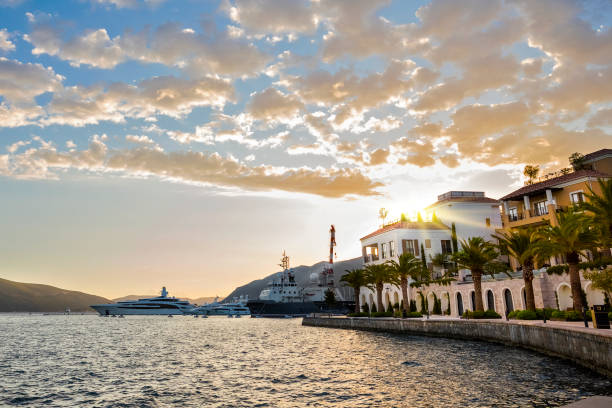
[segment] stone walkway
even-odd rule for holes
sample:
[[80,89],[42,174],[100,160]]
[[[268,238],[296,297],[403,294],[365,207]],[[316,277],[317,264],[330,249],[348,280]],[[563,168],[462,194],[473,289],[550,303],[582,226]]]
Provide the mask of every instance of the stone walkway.
[[[508,323],[537,326],[562,328],[582,332],[594,334],[608,337],[612,337],[612,329],[598,329],[594,328],[592,322],[588,322],[589,326],[587,329],[584,325],[584,322],[577,322],[557,321],[547,320],[545,324],[542,320],[524,320],[512,319],[507,321],[503,319],[470,319],[471,322],[475,320],[485,322]],[[430,315],[429,320],[441,320],[445,321],[452,320],[466,320],[455,317],[443,316],[435,315]],[[410,320],[428,320],[424,317],[422,318],[414,318]],[[378,319],[384,319],[391,320],[395,318],[375,318]],[[327,314],[319,314],[323,317],[327,317]],[[333,316],[339,318],[346,318],[343,316]],[[367,319],[367,317],[357,318],[360,319]]]

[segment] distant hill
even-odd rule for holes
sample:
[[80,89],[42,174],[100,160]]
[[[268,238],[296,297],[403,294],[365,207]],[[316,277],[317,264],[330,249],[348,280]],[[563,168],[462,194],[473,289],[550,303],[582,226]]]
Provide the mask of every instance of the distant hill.
[[70,308],[72,312],[94,311],[88,306],[93,304],[108,303],[111,301],[99,296],[92,295],[81,292],[67,290],[47,285],[15,282],[10,280],[0,279],[0,312],[63,312],[66,308]]
[[[257,299],[261,291],[267,287],[268,283],[281,273],[280,271],[267,276],[263,279],[255,280],[247,284],[237,288],[224,299],[230,302],[233,298],[248,295],[248,299]],[[319,274],[322,270],[326,262],[320,262],[310,266],[300,266],[292,268],[296,276],[296,281],[298,285],[304,287],[310,284],[310,275],[314,273]],[[363,257],[358,257],[352,259],[341,261],[334,263],[334,281],[338,284],[341,276],[345,274],[345,270],[350,269],[363,267]],[[346,300],[353,300],[353,293],[352,289],[344,287],[341,291]]]
[[[145,298],[150,298],[159,296],[159,292],[158,294],[144,295],[129,295],[113,299],[111,300],[114,302],[134,300]],[[190,303],[200,305],[207,303],[213,302],[215,299],[215,297],[200,297],[198,298],[181,298],[189,301]]]

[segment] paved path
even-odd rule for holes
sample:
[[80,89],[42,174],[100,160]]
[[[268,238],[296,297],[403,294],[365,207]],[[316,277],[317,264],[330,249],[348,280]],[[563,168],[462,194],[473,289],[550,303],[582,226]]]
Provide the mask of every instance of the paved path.
[[[509,323],[525,325],[548,327],[552,327],[575,330],[581,332],[594,334],[608,337],[612,337],[612,329],[598,329],[594,328],[592,322],[589,322],[589,328],[584,327],[584,322],[578,322],[556,321],[549,320],[545,323],[541,320],[524,320],[512,319],[507,321],[503,319],[470,319],[471,321],[475,320],[485,322]],[[455,317],[432,315],[429,320],[466,320]],[[424,317],[420,319],[414,318],[410,320],[426,320],[428,318]],[[316,314],[322,317],[329,317],[325,314]],[[332,316],[339,318],[347,318],[344,316]],[[378,319],[395,319],[394,318],[387,318],[375,318]]]

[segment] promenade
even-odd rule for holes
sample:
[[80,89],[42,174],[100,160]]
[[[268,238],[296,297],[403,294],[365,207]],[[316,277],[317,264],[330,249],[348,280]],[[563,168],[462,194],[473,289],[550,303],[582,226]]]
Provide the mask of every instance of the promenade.
[[440,316],[411,319],[392,318],[344,317],[330,317],[325,314],[304,318],[302,324],[306,326],[412,334],[462,339],[490,341],[537,351],[545,354],[570,360],[612,378],[612,329],[595,329],[589,321],[589,328],[584,327],[584,322],[536,321],[493,319],[475,319],[471,320]]

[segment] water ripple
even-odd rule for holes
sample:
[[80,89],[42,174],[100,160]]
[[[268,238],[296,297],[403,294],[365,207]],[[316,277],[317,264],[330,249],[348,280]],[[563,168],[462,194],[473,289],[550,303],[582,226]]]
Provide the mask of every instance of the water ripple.
[[99,318],[95,316],[32,316],[0,314],[0,405],[19,406],[163,407],[170,406],[201,407],[303,407],[322,406],[355,407],[486,407],[538,407],[559,406],[590,395],[612,395],[612,382],[578,366],[532,352],[488,343],[305,327],[297,320],[239,319],[215,318],[204,319],[155,317]]

